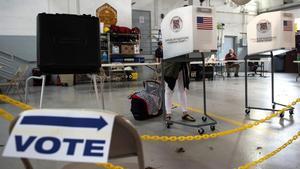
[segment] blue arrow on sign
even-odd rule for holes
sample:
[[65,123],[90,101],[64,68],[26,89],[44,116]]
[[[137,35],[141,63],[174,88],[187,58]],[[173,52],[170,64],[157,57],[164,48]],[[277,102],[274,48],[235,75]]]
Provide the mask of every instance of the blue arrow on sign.
[[108,124],[100,115],[100,118],[83,118],[65,117],[45,116],[24,116],[21,122],[22,125],[38,125],[57,126],[69,127],[88,128],[96,128],[99,130],[106,126]]

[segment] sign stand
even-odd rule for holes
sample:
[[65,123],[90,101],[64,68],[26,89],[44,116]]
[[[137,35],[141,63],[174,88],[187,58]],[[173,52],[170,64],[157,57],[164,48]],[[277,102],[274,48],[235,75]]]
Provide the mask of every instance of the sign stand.
[[[207,114],[206,92],[206,88],[205,75],[206,75],[205,68],[205,56],[203,52],[201,52],[201,57],[202,64],[203,68],[202,74],[203,80],[203,103],[204,117],[203,115],[201,119],[202,119],[203,123],[199,123],[195,122],[195,124],[186,123],[178,121],[171,120],[167,120],[166,123],[166,127],[170,129],[171,125],[176,124],[182,125],[195,128],[198,128],[198,133],[201,134],[202,134],[206,131],[201,127],[210,126],[211,131],[213,131],[215,130],[215,126],[217,123],[217,121],[215,120]],[[163,61],[167,62],[171,62],[169,61],[172,60],[172,62],[186,62],[199,60],[195,58],[185,58],[183,61],[179,59],[177,61],[176,57],[175,59],[168,59]],[[164,82],[164,78],[163,63],[162,66],[162,76],[163,92],[165,92]],[[165,102],[164,93],[163,96],[163,103],[164,113],[166,113],[165,106]],[[206,122],[209,118],[210,122]],[[196,54],[200,54],[200,53],[198,53]]]
[[[29,90],[28,88],[29,84],[28,84],[31,79],[40,79],[42,80],[41,91],[39,107],[40,110],[42,108],[44,92],[46,77],[47,76],[43,75],[41,76],[30,76],[30,77],[26,79],[25,88],[25,103],[28,103],[28,96]],[[100,108],[100,102],[98,90],[96,78],[96,74],[93,74],[92,76],[95,92],[97,103]],[[101,83],[100,81],[101,89],[102,105],[103,111],[104,109],[104,100],[103,91],[102,93],[103,88],[102,77],[101,79]]]
[[[287,105],[275,102],[274,93],[274,59],[273,50],[268,52],[270,52],[270,55],[260,55],[258,56],[254,54],[248,55],[244,58],[245,60],[245,111],[246,115],[249,115],[251,109],[263,110],[270,111],[279,111],[275,109],[276,105],[287,107]],[[271,58],[271,89],[272,105],[272,109],[266,108],[257,107],[253,107],[249,106],[248,101],[248,65],[248,59],[255,58],[253,57],[258,58],[256,57],[263,58]],[[294,107],[288,109],[291,116],[292,115],[294,114]],[[284,113],[280,114],[281,119],[282,118],[284,117]]]
[[41,89],[40,102],[39,106],[40,110],[42,108],[43,98],[45,84],[46,76],[44,75],[40,76],[30,76],[30,77],[26,79],[25,88],[25,103],[28,103],[28,93],[29,93],[28,89],[29,91],[28,86],[29,80],[34,79],[41,79],[42,81]]

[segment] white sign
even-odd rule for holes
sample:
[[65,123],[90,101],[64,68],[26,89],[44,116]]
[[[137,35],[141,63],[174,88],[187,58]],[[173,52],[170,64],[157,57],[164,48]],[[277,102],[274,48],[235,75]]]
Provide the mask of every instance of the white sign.
[[162,40],[163,45],[164,49],[164,54],[163,58],[164,60],[172,58],[183,55],[190,54],[196,52],[209,52],[217,50],[217,32],[215,18],[215,12],[214,8],[207,7],[193,6],[188,6],[186,7],[178,8],[171,11],[165,16],[161,24]]
[[[295,33],[293,30],[294,18],[292,13],[288,13],[284,11],[278,11],[274,12],[264,13],[257,16],[250,21],[247,26],[247,37],[248,51],[248,55],[251,55],[259,53],[263,53],[271,51],[275,51],[279,49],[283,49],[287,51],[292,50],[295,46]],[[275,54],[275,52],[272,53]]]
[[144,16],[139,16],[139,23],[143,24],[144,22],[145,24],[145,20]]
[[46,109],[44,110],[31,110],[21,113],[20,117],[15,126],[11,134],[4,150],[3,156],[12,157],[17,157],[43,159],[51,160],[79,162],[100,163],[107,162],[109,153],[112,131],[114,122],[115,114],[94,111],[61,109],[57,110]]
[[257,42],[261,42],[272,41],[272,27],[271,22],[270,22],[267,20],[262,20],[258,22],[257,25],[256,30],[257,28]]

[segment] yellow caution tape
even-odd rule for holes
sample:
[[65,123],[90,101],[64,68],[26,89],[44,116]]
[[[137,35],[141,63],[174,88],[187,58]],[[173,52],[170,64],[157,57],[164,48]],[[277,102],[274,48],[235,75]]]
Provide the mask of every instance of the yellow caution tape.
[[[165,142],[172,141],[170,142],[181,141],[179,142],[188,141],[195,141],[208,139],[215,138],[232,134],[236,133],[252,128],[261,124],[262,123],[266,122],[266,121],[278,116],[286,111],[290,109],[298,103],[300,102],[300,98],[298,98],[290,104],[288,105],[284,108],[270,115],[265,118],[258,121],[252,123],[246,124],[238,128],[221,132],[214,133],[210,134],[199,135],[193,136],[167,136],[149,135],[145,135],[141,136],[141,139],[147,141],[161,141]],[[274,151],[270,153],[258,160],[249,163],[243,166],[239,167],[239,169],[247,169],[256,165],[272,157],[292,143],[300,137],[300,132],[298,132],[295,136],[286,143]],[[16,106],[24,110],[28,110],[33,108],[32,107],[28,105],[21,102],[15,100],[9,97],[4,95],[0,95],[0,100],[5,102]],[[121,166],[114,166],[113,164],[109,163],[105,163],[101,164],[97,164],[97,165],[105,168],[106,169],[125,169]],[[13,120],[13,116],[9,113],[2,109],[0,109],[0,116],[9,121]]]
[[0,109],[0,117],[1,117],[10,122],[13,121],[14,117],[12,114],[2,109]]
[[295,141],[300,137],[300,131],[290,139],[284,144],[272,152],[259,159],[252,162],[251,162],[239,167],[238,169],[248,169],[252,167],[254,167],[263,162],[274,156],[278,153],[284,149],[289,145],[293,143]]
[[120,166],[116,166],[110,163],[97,163],[96,165],[100,167],[102,167],[106,169],[126,169],[124,167]]
[[28,110],[33,109],[33,107],[24,103],[21,102],[13,99],[9,97],[4,95],[0,95],[0,101],[2,101],[8,103],[17,107],[24,110]]
[[270,115],[265,118],[255,122],[249,123],[237,128],[220,132],[209,134],[200,135],[190,136],[168,136],[148,135],[143,135],[142,134],[141,139],[145,141],[150,141],[175,142],[180,141],[178,142],[189,141],[197,141],[202,140],[215,138],[223,136],[230,135],[236,133],[252,128],[261,124],[273,118],[278,116],[286,111],[287,111],[293,107],[295,105],[300,102],[300,98],[298,98],[286,107]]
[[[189,141],[197,141],[202,140],[215,138],[223,136],[229,135],[240,132],[252,128],[261,124],[262,123],[266,122],[266,121],[278,116],[286,111],[290,109],[295,105],[300,102],[300,98],[298,98],[290,104],[288,105],[284,108],[270,115],[265,118],[258,121],[243,125],[243,126],[233,129],[215,133],[209,134],[190,136],[169,136],[149,135],[143,135],[142,134],[141,139],[145,141],[150,141],[175,142],[180,141],[178,142]],[[4,95],[0,95],[0,100],[5,101],[3,102],[9,103],[18,107],[24,110],[28,110],[33,108],[32,107],[28,105],[21,102],[15,100],[9,97]]]

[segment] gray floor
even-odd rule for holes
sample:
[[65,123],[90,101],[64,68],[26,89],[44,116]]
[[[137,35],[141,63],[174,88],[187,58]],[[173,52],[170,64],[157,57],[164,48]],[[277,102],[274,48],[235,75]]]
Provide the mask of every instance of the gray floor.
[[[297,105],[293,119],[287,113],[284,119],[275,118],[257,127],[240,133],[214,139],[179,143],[149,142],[147,141],[143,142],[146,165],[158,169],[232,169],[251,161],[255,160],[272,151],[283,144],[291,137],[299,131],[300,127],[300,105]],[[270,112],[252,110],[250,117],[245,117],[244,110],[244,77],[224,79],[218,79],[207,82],[207,104],[208,112],[212,113],[218,116],[217,131],[222,131],[238,127],[238,124],[250,122],[258,120],[270,114]],[[105,103],[106,109],[123,115],[129,119],[136,127],[140,134],[161,135],[197,135],[197,129],[175,125],[170,129],[166,129],[161,117],[147,121],[142,122],[138,122],[134,120],[130,112],[130,102],[127,95],[142,88],[140,82],[131,82],[129,83],[121,83],[105,84]],[[70,87],[60,87],[50,86],[45,89],[44,108],[82,108],[93,109],[98,108],[93,92],[89,84]],[[265,169],[293,169],[300,168],[300,141],[298,140],[277,155],[257,167]],[[276,74],[275,81],[275,91],[276,101],[286,104],[300,96],[300,83],[295,81],[296,74]],[[265,78],[257,77],[251,77],[249,80],[249,101],[251,106],[256,106],[271,107],[270,82],[270,77]],[[195,109],[202,109],[202,82],[192,82],[188,94],[188,102],[189,106]],[[22,165],[18,159],[0,157],[1,169],[21,169]],[[58,162],[34,160],[34,166],[38,169],[51,169],[60,168],[64,163]],[[4,145],[8,137],[7,131],[9,123],[1,119],[0,128],[0,144]],[[31,87],[30,104],[38,108],[39,94],[39,87]],[[5,104],[0,104],[1,107],[16,115],[21,111]],[[180,112],[175,109],[173,114],[175,119],[180,117]],[[176,149],[182,147],[185,149],[185,153],[177,153]],[[135,162],[134,158],[122,160],[120,162]],[[193,115],[200,119],[202,114],[196,113]],[[212,133],[209,129],[205,128],[207,133]],[[173,102],[177,102],[176,96]],[[1,147],[1,154],[4,147]]]

